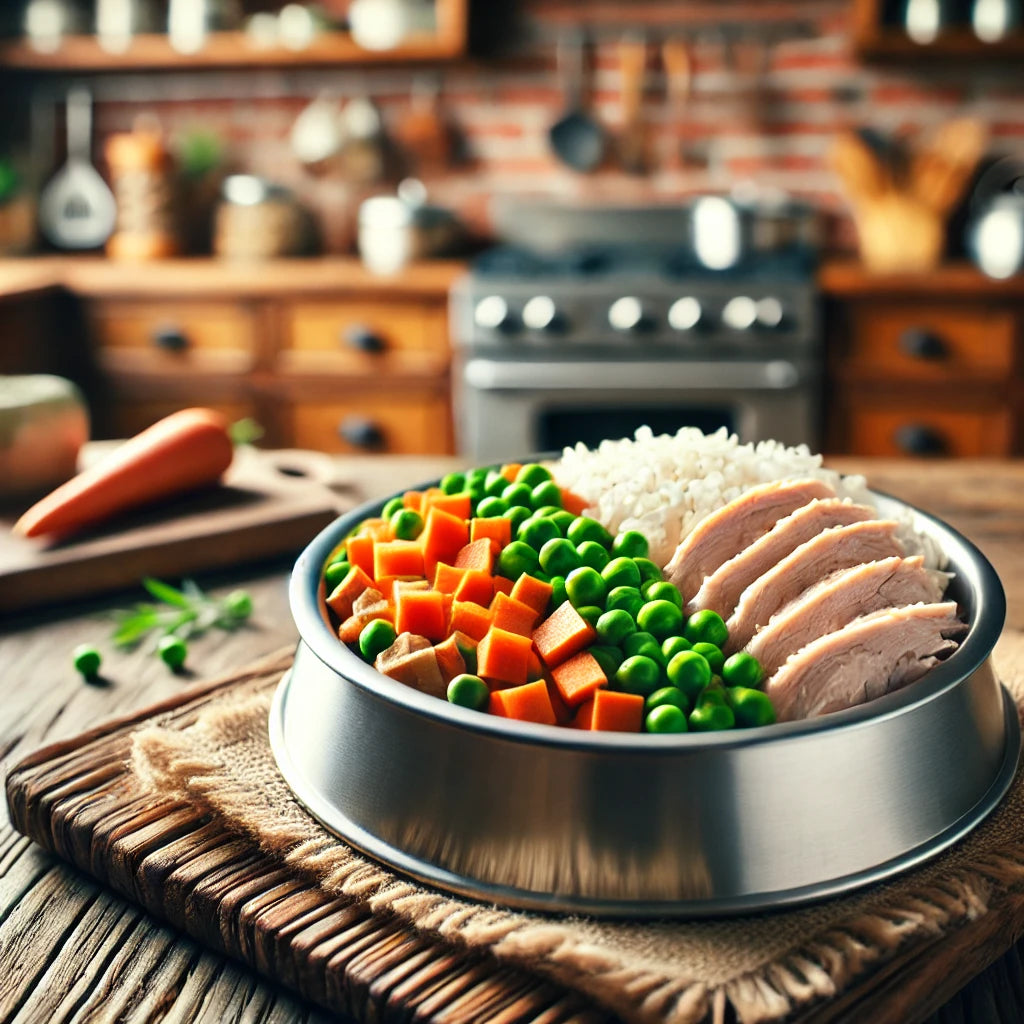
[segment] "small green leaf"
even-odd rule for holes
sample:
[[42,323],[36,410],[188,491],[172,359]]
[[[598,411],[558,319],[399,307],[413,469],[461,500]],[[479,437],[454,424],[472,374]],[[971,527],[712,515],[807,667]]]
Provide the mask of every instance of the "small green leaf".
[[143,587],[156,599],[172,606],[184,608],[189,606],[190,602],[189,597],[183,592],[155,578],[147,577],[142,580]]
[[250,445],[264,436],[264,430],[256,420],[247,417],[231,423],[227,431],[234,445]]

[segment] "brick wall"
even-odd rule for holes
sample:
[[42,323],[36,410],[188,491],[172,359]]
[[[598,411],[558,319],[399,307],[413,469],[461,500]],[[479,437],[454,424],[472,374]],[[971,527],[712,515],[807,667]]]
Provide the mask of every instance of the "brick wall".
[[[872,126],[886,133],[919,131],[965,111],[980,115],[991,127],[994,152],[1020,150],[1024,141],[1024,78],[1016,67],[975,64],[890,69],[860,66],[852,54],[849,33],[851,0],[781,0],[773,2],[646,0],[523,0],[517,5],[490,0],[481,7],[503,13],[502,25],[482,24],[488,56],[438,70],[443,108],[461,137],[461,158],[452,168],[425,177],[434,200],[457,208],[478,231],[486,233],[488,200],[495,195],[545,195],[580,201],[668,201],[700,190],[724,190],[748,179],[814,199],[831,215],[833,247],[850,247],[853,238],[838,185],[825,160],[831,137],[839,126]],[[366,192],[335,177],[313,177],[296,162],[288,142],[295,115],[323,88],[346,97],[364,93],[379,103],[387,125],[396,125],[409,108],[411,91],[422,68],[335,69],[100,77],[96,80],[99,134],[127,128],[140,111],[155,111],[172,134],[198,126],[218,132],[229,144],[234,164],[293,186],[322,218],[327,248],[339,251],[351,246],[355,209]],[[651,170],[641,177],[627,175],[611,161],[596,173],[582,176],[560,166],[549,151],[546,131],[564,103],[555,69],[555,44],[561,28],[587,23],[594,41],[592,107],[614,138],[621,112],[616,47],[625,32],[642,28],[650,43],[643,116],[650,126]],[[681,118],[668,105],[658,43],[672,33],[687,38],[695,63],[692,95]]]

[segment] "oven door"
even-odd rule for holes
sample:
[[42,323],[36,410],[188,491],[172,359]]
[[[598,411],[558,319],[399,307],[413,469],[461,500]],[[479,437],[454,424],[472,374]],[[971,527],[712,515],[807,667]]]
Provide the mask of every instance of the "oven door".
[[552,451],[581,442],[591,447],[606,439],[632,435],[637,428],[646,424],[656,433],[672,433],[687,425],[709,432],[724,427],[745,442],[771,438],[790,445],[803,443],[818,448],[818,407],[819,379],[812,367],[791,361],[616,361],[606,362],[470,359],[463,364],[456,380],[457,433],[460,452],[482,462],[497,461],[533,452]]

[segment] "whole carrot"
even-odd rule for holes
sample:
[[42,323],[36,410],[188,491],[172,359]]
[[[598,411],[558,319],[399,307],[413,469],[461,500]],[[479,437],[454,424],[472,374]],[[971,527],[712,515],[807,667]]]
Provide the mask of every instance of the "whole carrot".
[[171,414],[128,440],[108,456],[58,487],[25,512],[13,527],[13,531],[29,537],[51,534],[64,535],[94,525],[128,510],[217,482],[230,465],[233,457],[233,445],[227,421],[219,412],[205,408],[188,408]]

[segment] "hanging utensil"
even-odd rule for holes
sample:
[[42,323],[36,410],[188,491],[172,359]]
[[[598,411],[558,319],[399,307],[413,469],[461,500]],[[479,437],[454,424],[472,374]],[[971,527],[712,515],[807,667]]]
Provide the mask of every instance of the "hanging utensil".
[[420,174],[439,173],[449,166],[452,161],[454,150],[454,142],[452,129],[442,110],[440,100],[441,83],[438,74],[416,76],[413,81],[409,110],[393,129],[393,137]]
[[337,96],[328,91],[323,91],[300,112],[293,125],[290,135],[291,148],[297,159],[312,173],[325,173],[330,170],[345,141],[340,114],[340,104]]
[[116,223],[117,211],[113,194],[91,163],[92,107],[91,95],[87,89],[78,86],[68,92],[66,109],[67,131],[67,160],[44,190],[40,202],[40,226],[47,239],[59,249],[92,249],[101,246],[111,234]]
[[646,41],[641,37],[631,37],[624,40],[619,47],[621,86],[622,123],[618,147],[620,162],[626,173],[640,175],[646,172],[648,164],[647,144],[648,138],[643,116],[644,81],[647,55]]
[[566,105],[563,113],[549,130],[549,142],[554,153],[564,164],[577,171],[586,172],[594,170],[604,159],[606,144],[605,134],[600,124],[587,111],[585,103],[585,88],[587,47],[585,34],[578,30],[571,30],[559,39],[557,58],[559,73],[562,79]]
[[665,39],[662,48],[662,58],[667,80],[666,90],[674,129],[669,163],[677,169],[684,167],[687,162],[685,135],[685,127],[686,113],[692,89],[693,75],[693,63],[687,42],[681,37]]

